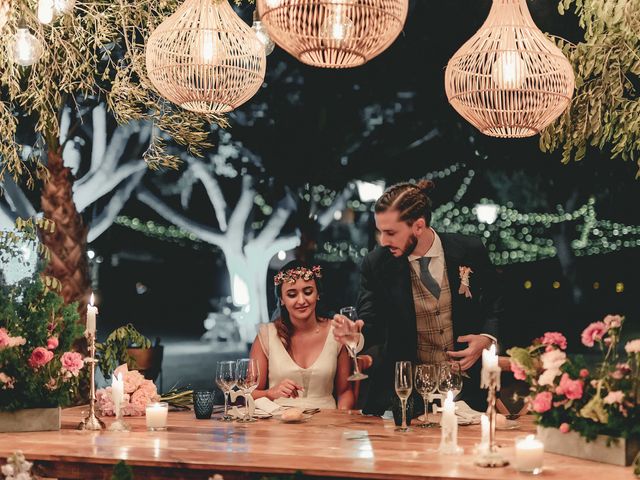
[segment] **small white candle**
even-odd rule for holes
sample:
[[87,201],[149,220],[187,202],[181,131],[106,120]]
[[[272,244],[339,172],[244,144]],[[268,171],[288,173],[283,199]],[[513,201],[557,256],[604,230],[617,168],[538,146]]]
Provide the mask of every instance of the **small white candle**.
[[515,458],[514,467],[518,470],[524,472],[529,472],[534,474],[538,474],[542,472],[543,462],[544,445],[540,440],[536,439],[534,435],[528,435],[525,437],[520,437],[515,440]]
[[146,406],[146,425],[148,430],[162,430],[166,429],[167,425],[168,409],[168,404],[165,402],[159,402],[157,403],[151,403]]
[[489,446],[490,438],[489,440],[490,434],[490,426],[489,417],[485,414],[481,414],[481,440],[480,449],[487,449]]
[[498,357],[496,353],[496,348],[495,344],[492,344],[489,349],[484,349],[482,353],[481,385],[482,388],[489,388],[491,381],[490,383],[491,374],[494,373],[497,382],[497,390],[500,387],[499,382],[500,368],[498,362]]
[[441,441],[439,451],[445,454],[455,454],[462,453],[462,449],[457,445],[457,430],[458,426],[455,414],[455,404],[453,400],[453,395],[452,391],[448,391],[443,405],[441,421]]
[[94,305],[94,294],[92,293],[90,298],[90,302],[87,306],[87,333],[95,335],[96,329],[96,316],[99,310]]
[[112,375],[111,394],[115,409],[115,413],[118,418],[120,411],[120,407],[122,403],[124,396],[124,385],[122,375],[122,373],[118,373],[116,377],[113,373]]

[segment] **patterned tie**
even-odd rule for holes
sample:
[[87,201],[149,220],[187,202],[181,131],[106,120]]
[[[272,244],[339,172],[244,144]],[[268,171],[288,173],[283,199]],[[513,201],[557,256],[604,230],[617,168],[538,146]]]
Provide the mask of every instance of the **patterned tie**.
[[431,257],[422,257],[418,259],[420,267],[420,278],[424,286],[433,294],[436,299],[440,299],[439,298],[441,291],[441,287],[429,271],[428,267],[431,259]]

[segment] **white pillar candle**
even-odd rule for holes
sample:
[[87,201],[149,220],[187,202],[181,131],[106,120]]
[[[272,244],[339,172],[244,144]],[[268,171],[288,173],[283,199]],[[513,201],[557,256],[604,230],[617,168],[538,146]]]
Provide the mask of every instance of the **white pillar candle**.
[[441,441],[439,451],[445,454],[457,454],[462,452],[462,450],[457,443],[457,420],[455,414],[455,404],[453,400],[453,395],[452,391],[448,391],[443,405],[441,421]]
[[124,385],[122,375],[122,373],[118,373],[118,375],[116,376],[112,374],[111,394],[114,405],[115,411],[116,416],[118,417],[120,412],[120,407],[124,398]]
[[[490,375],[493,371],[497,374],[499,380],[500,368],[498,362],[498,357],[496,353],[496,348],[495,344],[492,344],[489,349],[484,349],[482,353],[481,385],[482,388],[488,388]],[[498,387],[499,390],[499,384]]]
[[542,472],[543,462],[544,445],[540,440],[536,439],[534,435],[528,435],[525,437],[520,437],[515,439],[515,459],[514,466],[518,471],[527,472],[538,474]]
[[94,305],[94,294],[92,293],[90,298],[90,302],[87,306],[87,324],[86,322],[87,327],[86,329],[89,334],[95,335],[96,329],[96,316],[99,310]]
[[168,404],[165,402],[159,402],[157,403],[151,403],[146,406],[146,425],[148,430],[162,430],[166,429],[167,425],[168,409]]

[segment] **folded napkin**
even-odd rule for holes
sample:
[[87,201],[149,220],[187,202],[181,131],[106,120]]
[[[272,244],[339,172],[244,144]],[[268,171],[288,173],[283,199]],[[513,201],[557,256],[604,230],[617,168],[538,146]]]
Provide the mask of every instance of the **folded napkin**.
[[260,410],[267,413],[272,414],[278,410],[282,409],[282,406],[272,401],[266,397],[262,397],[255,400],[255,404],[256,410]]
[[456,416],[466,421],[473,423],[480,423],[480,419],[483,412],[480,412],[473,409],[464,401],[456,401],[455,404],[456,408],[455,412]]

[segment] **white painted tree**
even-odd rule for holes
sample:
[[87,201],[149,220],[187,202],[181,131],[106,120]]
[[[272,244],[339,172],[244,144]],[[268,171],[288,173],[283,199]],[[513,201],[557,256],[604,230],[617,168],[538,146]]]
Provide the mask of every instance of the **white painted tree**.
[[[243,307],[243,314],[239,327],[242,340],[249,342],[255,337],[257,323],[269,321],[267,301],[267,275],[270,259],[281,250],[290,250],[299,244],[299,235],[297,231],[287,233],[282,231],[297,205],[289,191],[278,201],[274,208],[268,207],[268,215],[260,228],[250,224],[250,219],[258,207],[255,199],[260,197],[256,187],[256,179],[243,167],[239,172],[226,161],[230,158],[241,158],[243,163],[259,164],[259,158],[242,146],[240,142],[231,141],[229,133],[221,132],[221,140],[216,153],[210,155],[208,159],[185,157],[186,167],[179,181],[164,189],[163,194],[180,194],[182,211],[170,206],[165,200],[142,185],[138,186],[136,193],[138,199],[166,220],[203,241],[220,248],[225,257],[234,303]],[[214,225],[204,224],[189,217],[188,212],[192,190],[197,183],[201,183],[213,210],[216,221]],[[235,177],[239,181],[240,194],[234,205],[230,206],[218,181],[218,176]]]
[[[69,131],[71,113],[66,108],[63,114],[61,124],[61,142],[64,146],[63,153],[64,165],[69,168],[77,179],[73,186],[73,198],[77,211],[81,213],[93,207],[100,200],[108,196],[108,200],[98,213],[87,219],[88,229],[87,241],[92,242],[102,234],[114,221],[135,188],[145,174],[147,167],[143,159],[143,154],[148,145],[152,127],[150,123],[131,122],[124,125],[118,125],[110,131],[105,104],[99,104],[91,110],[91,122],[83,123],[77,135]],[[5,176],[2,185],[3,195],[0,199],[0,229],[12,229],[16,218],[33,216],[39,212],[40,208],[32,203],[23,189],[9,176]],[[40,153],[25,145],[22,152],[24,157]],[[90,155],[85,156],[85,145],[90,144]]]

